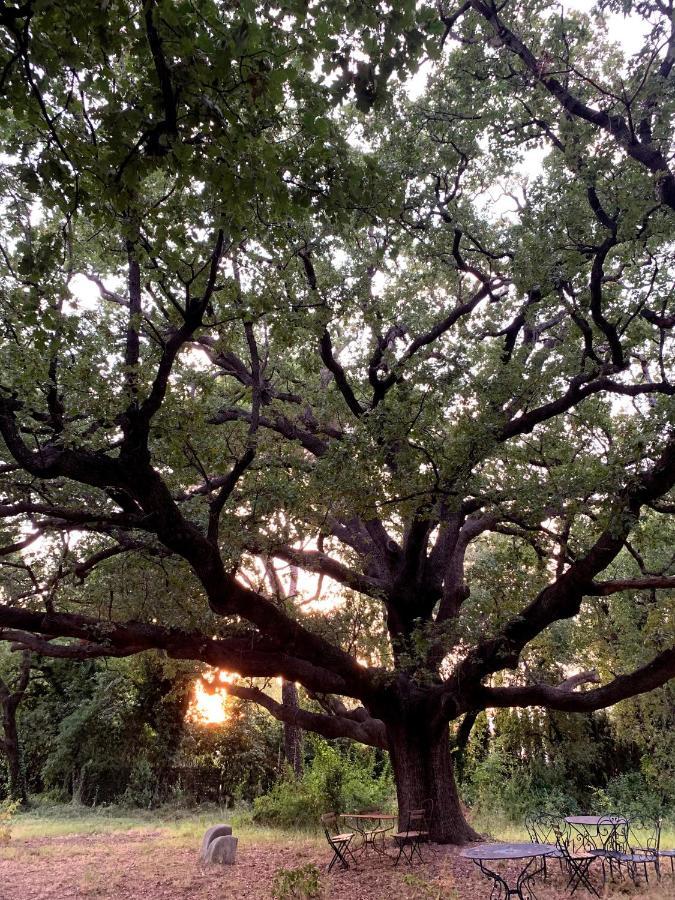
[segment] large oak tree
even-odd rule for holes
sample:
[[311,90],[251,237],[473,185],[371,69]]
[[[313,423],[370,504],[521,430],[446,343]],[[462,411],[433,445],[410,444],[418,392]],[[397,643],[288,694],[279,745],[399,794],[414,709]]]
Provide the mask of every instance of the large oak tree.
[[[660,686],[673,676],[672,559],[635,549],[646,526],[667,536],[675,471],[672,363],[672,9],[661,3],[639,5],[649,25],[643,54],[627,62],[591,19],[548,15],[547,4],[466,4],[448,10],[414,4],[162,2],[81,3],[2,4],[2,201],[6,224],[2,251],[0,423],[4,601],[0,606],[0,636],[25,649],[80,658],[157,650],[257,677],[281,676],[306,688],[315,708],[278,703],[253,683],[232,689],[292,725],[389,749],[402,813],[432,797],[435,838],[459,842],[474,836],[458,805],[448,725],[489,707],[538,705],[583,713]],[[625,593],[647,601],[661,624],[637,665],[608,679],[570,665],[553,684],[537,676],[536,648],[584,607],[611,617],[611,597]],[[254,560],[272,558],[317,577],[324,594],[356,597],[370,629],[386,634],[386,647],[366,660],[331,612],[322,615],[256,586]],[[406,78],[425,55],[428,84],[415,100]],[[528,181],[521,174],[530,149],[541,159]],[[486,549],[512,542],[485,571]]]

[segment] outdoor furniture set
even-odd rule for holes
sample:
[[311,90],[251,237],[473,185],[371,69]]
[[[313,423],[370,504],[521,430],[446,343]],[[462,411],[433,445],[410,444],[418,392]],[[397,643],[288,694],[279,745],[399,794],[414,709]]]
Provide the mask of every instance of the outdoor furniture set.
[[[355,866],[357,862],[356,854],[362,856],[371,853],[387,859],[392,858],[387,851],[387,839],[398,819],[397,815],[375,811],[366,813],[352,814],[325,813],[321,818],[327,840],[333,851],[333,856],[328,866],[330,872],[337,862],[343,868],[349,868],[348,857]],[[394,861],[395,867],[403,857],[411,865],[415,856],[422,862],[420,844],[429,842],[429,828],[433,812],[433,800],[423,802],[422,808],[410,810],[406,822],[406,827],[390,835],[394,848],[398,853]],[[346,830],[341,827],[341,820],[346,821]]]
[[[675,850],[660,848],[660,821],[646,817],[571,815],[564,818],[554,814],[542,813],[528,818],[524,821],[531,842],[485,843],[464,848],[460,855],[474,862],[493,883],[490,898],[518,897],[522,900],[537,900],[532,884],[539,875],[546,881],[553,861],[567,879],[567,890],[573,895],[580,886],[599,897],[590,875],[591,866],[600,861],[604,885],[608,871],[611,879],[624,877],[624,871],[636,884],[640,875],[649,880],[648,868],[653,866],[657,879],[661,876],[660,859],[670,859],[671,874],[675,874]],[[387,851],[387,838],[398,817],[381,811],[355,814],[326,813],[321,820],[333,853],[328,872],[338,863],[344,869],[349,868],[348,858],[357,866],[357,857],[372,853],[388,859],[392,858]],[[426,801],[422,808],[409,811],[406,827],[391,836],[397,854],[394,866],[403,858],[411,865],[416,858],[422,863],[421,844],[430,844],[430,825],[433,814],[433,801]],[[522,862],[517,874],[496,871],[495,863],[506,860]],[[347,822],[346,828],[341,831],[340,820]]]
[[[545,880],[549,874],[550,862],[556,860],[567,879],[567,889],[572,895],[581,886],[594,895],[600,896],[589,876],[592,865],[599,860],[602,866],[603,885],[609,869],[610,878],[623,878],[624,870],[636,884],[641,873],[648,882],[648,868],[653,865],[656,876],[660,878],[660,859],[670,857],[672,873],[675,850],[660,849],[660,822],[643,816],[631,818],[619,815],[590,816],[586,815],[574,815],[564,818],[553,814],[544,813],[527,818],[525,823],[531,843],[492,843],[469,847],[462,851],[462,856],[472,860],[494,883],[490,897],[507,898],[515,896],[525,900],[536,900],[532,882],[540,875]],[[521,860],[523,864],[516,876],[514,884],[508,873],[495,871],[494,862],[499,860]]]

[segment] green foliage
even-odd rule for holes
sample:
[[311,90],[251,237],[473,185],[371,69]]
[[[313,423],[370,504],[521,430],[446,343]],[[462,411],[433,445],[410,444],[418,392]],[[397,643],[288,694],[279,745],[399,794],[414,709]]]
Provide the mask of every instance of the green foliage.
[[229,718],[222,726],[206,726],[186,721],[180,746],[174,762],[183,797],[188,801],[208,800],[226,803],[252,800],[270,789],[279,774],[279,749],[282,738],[280,724],[251,704],[234,701],[228,706]]
[[121,798],[121,803],[132,806],[149,809],[158,804],[159,790],[160,786],[157,773],[153,768],[147,756],[143,754],[137,757],[134,761],[130,771],[126,788]]
[[616,812],[629,817],[643,815],[659,818],[675,818],[675,804],[665,804],[663,794],[639,771],[631,771],[611,778],[603,788],[598,788],[592,793],[590,807],[594,812]]
[[526,815],[537,810],[566,811],[576,810],[578,806],[576,798],[569,792],[559,773],[554,773],[550,779],[544,780],[536,777],[531,769],[499,748],[494,748],[474,768],[468,781],[461,784],[463,798],[482,820],[496,814],[510,822],[521,822]]
[[278,869],[275,874],[272,887],[272,897],[276,900],[313,900],[313,898],[319,898],[324,894],[319,869],[313,864],[308,864],[301,867],[290,869]]
[[[218,727],[184,721],[194,670],[192,666],[171,669],[150,655],[126,661],[78,663],[60,660],[42,660],[35,669],[30,692],[20,710],[20,727],[28,785],[33,794],[47,790],[55,799],[73,799],[86,804],[118,802],[147,808],[171,799],[185,802],[250,800],[269,789],[277,774],[280,725],[249,704],[233,703],[229,720]],[[4,759],[0,769],[0,797],[3,790]]]
[[21,805],[21,801],[15,801],[5,800],[0,802],[0,846],[8,844],[11,839],[12,830],[11,823],[12,818],[19,809]]
[[[538,710],[506,711],[500,710],[489,721],[485,713],[478,717],[462,762],[460,786],[462,796],[480,822],[489,824],[491,819],[517,824],[529,813],[545,810],[557,813],[618,811],[630,815],[640,811],[668,818],[675,816],[675,804],[667,768],[663,780],[655,779],[651,753],[629,738],[622,728],[622,718],[599,712],[590,716],[569,715]],[[669,735],[663,731],[657,739],[668,749]]]
[[147,727],[135,720],[134,685],[127,671],[121,668],[95,670],[91,684],[91,693],[59,722],[51,753],[47,759],[42,773],[46,787],[71,793],[78,802],[93,803],[113,799],[123,791]]
[[393,798],[393,783],[388,765],[382,769],[375,751],[355,747],[345,751],[320,739],[316,739],[314,756],[301,778],[297,779],[289,772],[275,784],[270,792],[254,801],[254,821],[284,827],[308,828],[316,825],[324,812],[365,811],[390,806]]

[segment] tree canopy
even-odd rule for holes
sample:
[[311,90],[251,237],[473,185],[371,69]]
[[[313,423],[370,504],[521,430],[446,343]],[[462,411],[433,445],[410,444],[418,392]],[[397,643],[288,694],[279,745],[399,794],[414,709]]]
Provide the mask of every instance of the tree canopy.
[[[2,245],[0,427],[2,638],[46,654],[81,658],[157,649],[257,677],[283,676],[304,686],[323,711],[283,707],[254,685],[235,690],[301,727],[390,749],[402,808],[431,795],[442,810],[437,835],[461,841],[472,833],[453,806],[447,723],[489,707],[541,705],[565,711],[591,711],[660,686],[674,675],[672,522],[675,449],[673,434],[673,83],[675,20],[669,3],[599,3],[594,16],[550,11],[549,5],[469,2],[451,9],[422,4],[159,2],[2,4],[2,201],[6,224]],[[565,626],[572,617],[597,636],[610,626],[630,637],[611,670],[595,672]],[[303,573],[296,590],[348,601],[327,612],[262,586],[257,560],[277,560]],[[630,59],[608,37],[604,17],[620,9],[641,24],[645,47]],[[419,747],[412,738],[424,726],[425,777],[413,784]],[[635,628],[622,629],[620,607],[643,612]],[[538,665],[543,649],[558,669]]]

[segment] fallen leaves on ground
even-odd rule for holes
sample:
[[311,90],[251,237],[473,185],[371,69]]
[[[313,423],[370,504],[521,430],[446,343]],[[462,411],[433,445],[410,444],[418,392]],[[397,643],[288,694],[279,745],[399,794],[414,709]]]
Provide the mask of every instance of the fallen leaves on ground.
[[[188,844],[167,830],[136,830],[127,832],[18,840],[0,851],[0,900],[270,900],[275,871],[314,863],[323,870],[324,900],[480,900],[489,896],[491,884],[472,863],[459,857],[457,848],[440,847],[433,853],[425,848],[426,863],[411,868],[402,862],[396,869],[391,858],[362,857],[357,868],[325,874],[325,866],[331,852],[324,844],[310,839],[268,842],[240,839],[236,866],[204,869],[197,862],[198,847]],[[606,896],[675,900],[675,879],[666,876],[661,885],[646,892],[621,884],[608,891]],[[536,887],[539,900],[567,897],[563,876],[556,872],[549,885]],[[515,882],[517,863],[502,867]]]

